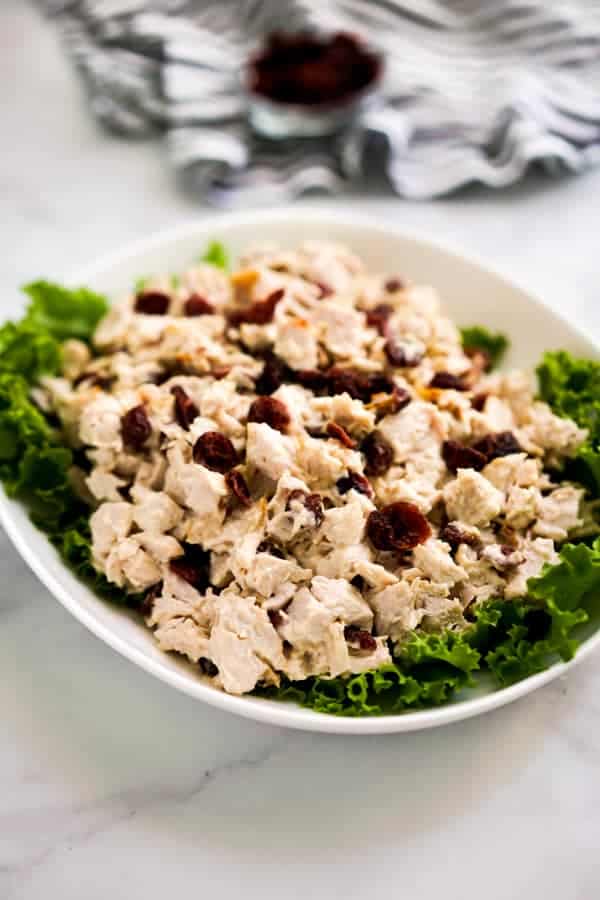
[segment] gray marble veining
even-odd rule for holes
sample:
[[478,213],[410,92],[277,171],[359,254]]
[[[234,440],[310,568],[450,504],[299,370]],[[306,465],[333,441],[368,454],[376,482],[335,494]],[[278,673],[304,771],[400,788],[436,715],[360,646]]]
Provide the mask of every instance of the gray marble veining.
[[[4,900],[124,900],[196,895],[222,900],[238,897],[285,900],[402,896],[417,900],[530,897],[534,900],[590,900],[600,893],[600,657],[588,659],[568,677],[507,708],[458,725],[420,734],[354,739],[285,732],[228,716],[174,692],[122,659],[81,627],[40,585],[2,535],[0,541],[0,896]],[[4,0],[0,9],[0,96],[5,138],[0,147],[1,317],[17,309],[16,285],[38,275],[56,276],[153,229],[208,213],[177,192],[156,147],[107,139],[89,120],[77,87],[51,34],[21,0]],[[496,195],[475,190],[459,200],[420,205],[362,196],[345,205],[464,247],[513,277],[599,336],[597,223],[600,210],[599,172],[560,183],[531,178],[523,187]]]

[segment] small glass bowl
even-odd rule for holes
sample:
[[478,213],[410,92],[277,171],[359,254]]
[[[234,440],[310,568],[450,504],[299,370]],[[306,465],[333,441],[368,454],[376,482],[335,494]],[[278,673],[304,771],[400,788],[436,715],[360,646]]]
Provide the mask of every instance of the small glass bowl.
[[260,54],[250,58],[244,70],[243,81],[243,89],[246,97],[249,123],[257,134],[275,140],[298,138],[322,137],[339,131],[347,126],[368,108],[377,102],[377,95],[384,69],[383,56],[365,45],[365,49],[376,61],[374,74],[370,82],[363,87],[337,100],[320,103],[310,103],[288,102],[276,99],[254,89],[252,85],[256,62]]

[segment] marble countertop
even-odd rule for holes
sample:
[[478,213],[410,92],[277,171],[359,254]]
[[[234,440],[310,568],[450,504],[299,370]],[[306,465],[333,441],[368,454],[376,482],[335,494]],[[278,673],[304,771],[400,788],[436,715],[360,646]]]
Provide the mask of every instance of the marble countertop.
[[[353,739],[281,731],[228,716],[176,693],[117,656],[68,615],[31,574],[4,537],[0,535],[0,899],[5,900],[124,900],[196,895],[225,900],[235,897],[290,900],[398,896],[419,900],[502,900],[526,896],[536,900],[586,900],[600,895],[600,656],[584,661],[571,675],[504,709],[458,725],[419,734]],[[177,192],[160,144],[123,143],[100,132],[87,114],[80,89],[60,53],[53,33],[22,0],[2,0],[0,15],[0,104],[3,114],[0,175],[2,237],[0,318],[17,312],[17,285],[36,276],[57,276],[154,229],[212,213]],[[474,190],[458,198],[424,205],[363,196],[333,202],[450,241],[478,254],[600,336],[598,225],[600,210],[599,172],[555,183],[540,176],[500,195]]]

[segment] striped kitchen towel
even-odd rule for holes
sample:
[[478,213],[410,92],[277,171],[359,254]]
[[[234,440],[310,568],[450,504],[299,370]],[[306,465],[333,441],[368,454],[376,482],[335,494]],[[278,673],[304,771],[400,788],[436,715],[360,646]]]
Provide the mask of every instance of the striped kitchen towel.
[[[384,185],[409,199],[440,196],[475,181],[498,188],[516,182],[533,163],[554,174],[583,171],[600,160],[600,0],[329,0],[37,0],[60,27],[66,47],[85,83],[92,111],[107,127],[128,137],[166,133],[171,160],[185,182],[219,205],[280,202],[311,190],[335,191],[377,176]],[[280,28],[359,32],[385,55],[386,67],[380,102],[334,140],[311,139],[269,142],[252,133],[247,124],[240,75],[245,59],[266,33]]]

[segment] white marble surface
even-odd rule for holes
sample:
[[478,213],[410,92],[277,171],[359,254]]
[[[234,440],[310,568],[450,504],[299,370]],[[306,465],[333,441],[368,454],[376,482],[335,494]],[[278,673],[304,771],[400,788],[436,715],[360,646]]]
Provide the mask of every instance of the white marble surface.
[[[585,662],[566,679],[484,718],[432,732],[384,738],[347,739],[279,731],[236,719],[182,697],[123,660],[89,634],[54,601],[0,535],[0,899],[5,900],[151,900],[167,895],[230,898],[357,898],[391,896],[422,900],[503,900],[525,896],[534,900],[591,900],[600,894],[600,656]],[[56,276],[151,230],[208,213],[177,193],[159,146],[125,144],[99,133],[86,113],[80,92],[51,34],[22,0],[0,0],[0,67],[1,317],[17,310],[16,285],[37,275]],[[420,205],[362,197],[346,205],[467,247],[527,285],[600,337],[598,226],[600,211],[600,171],[575,180],[553,183],[540,178],[496,197],[476,190],[458,199]]]

